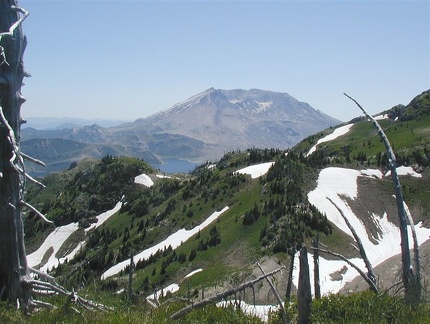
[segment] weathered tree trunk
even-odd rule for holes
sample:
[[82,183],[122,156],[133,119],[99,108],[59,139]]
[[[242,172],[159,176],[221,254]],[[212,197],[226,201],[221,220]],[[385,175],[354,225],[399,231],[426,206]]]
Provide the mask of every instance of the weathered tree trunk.
[[291,249],[290,266],[288,275],[288,279],[286,293],[286,300],[289,301],[290,301],[291,295],[292,281],[293,277],[294,265],[294,261],[296,250],[294,247]]
[[307,251],[306,247],[304,245],[301,249],[299,258],[300,262],[300,267],[298,287],[298,323],[303,324],[310,323],[311,311],[311,304],[312,300],[310,279],[308,258]]
[[23,283],[23,278],[28,277],[28,271],[24,241],[24,234],[21,213],[21,203],[23,192],[23,175],[19,170],[24,168],[19,151],[20,129],[21,120],[20,115],[21,104],[25,101],[21,94],[22,81],[25,74],[22,60],[26,44],[26,40],[19,23],[21,11],[14,0],[1,0],[0,5],[0,99],[1,114],[0,127],[0,296],[1,300],[8,300],[17,306],[21,304],[25,306],[29,304],[31,288]]
[[[409,246],[409,241],[407,229],[408,217],[406,213],[402,191],[396,168],[396,158],[389,141],[386,135],[376,120],[371,116],[367,112],[355,99],[344,93],[344,95],[353,101],[372,122],[377,130],[379,135],[383,141],[386,149],[388,161],[394,187],[398,212],[400,234],[401,238],[402,273],[402,277],[405,291],[405,301],[409,303],[418,303],[421,297],[420,274],[420,268],[418,256],[418,247],[416,243],[414,247],[416,257],[416,273],[414,273],[411,267],[411,260]],[[415,226],[411,220],[410,227]]]
[[130,257],[129,271],[128,288],[128,295],[129,301],[132,301],[133,299],[133,289],[132,291],[133,282],[132,284],[133,278],[134,265],[133,258],[133,254],[131,254]]
[[314,250],[313,258],[314,262],[314,295],[316,299],[320,299],[321,297],[320,283],[319,270],[319,253],[318,249],[319,245],[319,233],[317,233],[317,237],[312,242]]

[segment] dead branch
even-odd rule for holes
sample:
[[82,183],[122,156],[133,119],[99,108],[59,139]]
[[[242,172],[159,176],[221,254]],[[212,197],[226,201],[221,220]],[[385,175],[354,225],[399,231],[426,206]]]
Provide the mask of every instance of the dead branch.
[[7,120],[3,112],[3,109],[0,105],[0,117],[1,121],[7,129],[9,133],[7,137],[12,147],[12,156],[9,161],[10,161],[10,164],[17,172],[22,173],[24,169],[17,168],[19,167],[15,165],[15,159],[18,159],[19,163],[23,166],[24,164],[21,155],[19,151],[19,147],[16,141],[15,133],[14,131]]
[[378,292],[378,289],[376,285],[360,268],[354,264],[352,262],[342,255],[325,249],[315,248],[310,248],[313,250],[317,250],[320,252],[326,253],[337,257],[343,260],[356,270],[363,278],[369,285],[371,289],[375,292]]
[[22,152],[21,153],[21,154],[24,159],[44,167],[46,167],[46,164],[42,161],[32,157]]
[[3,36],[8,36],[12,37],[15,29],[26,19],[29,14],[29,12],[24,9],[20,7],[17,7],[12,5],[11,8],[16,11],[20,12],[24,15],[21,18],[10,27],[8,32],[6,32],[0,33],[0,41]]
[[190,312],[194,309],[201,308],[209,304],[219,301],[239,292],[249,287],[251,287],[260,281],[264,279],[277,273],[285,268],[285,266],[283,266],[273,271],[259,277],[253,280],[246,282],[238,287],[231,289],[227,290],[222,293],[212,297],[204,299],[196,304],[190,305],[180,310],[172,315],[169,319],[176,320],[181,318]]
[[42,188],[46,188],[46,186],[42,183],[35,179],[27,173],[25,173],[25,175],[26,179],[30,180],[32,182]]
[[38,307],[51,308],[49,309],[55,308],[55,306],[49,303],[38,300],[36,300],[32,299],[31,301],[30,299],[30,305],[37,307]]
[[44,221],[49,224],[51,224],[55,226],[53,222],[49,220],[40,212],[34,207],[28,203],[23,200],[21,200],[21,204],[26,207],[32,211]]
[[29,271],[34,273],[43,278],[49,282],[31,279],[25,279],[24,282],[32,287],[32,289],[39,290],[51,291],[68,297],[72,302],[81,306],[86,309],[95,310],[108,311],[112,311],[113,309],[103,304],[96,303],[92,301],[83,298],[78,295],[75,291],[69,292],[63,287],[57,283],[53,277],[38,270],[29,267]]
[[[411,270],[411,263],[409,247],[409,241],[407,229],[407,217],[404,204],[403,194],[397,172],[396,158],[389,141],[386,135],[377,121],[367,113],[365,109],[354,99],[345,93],[343,94],[353,101],[362,111],[368,119],[370,119],[377,130],[379,135],[383,141],[387,152],[389,166],[395,191],[398,214],[401,240],[402,268],[402,275],[405,291],[405,301],[413,303],[419,301],[421,296],[421,288],[419,272],[414,274]],[[417,257],[418,253],[418,246],[414,246],[414,252]],[[416,267],[420,268],[418,259],[416,259],[417,264]],[[414,227],[413,223],[409,226]]]
[[350,230],[358,246],[358,249],[360,253],[360,255],[363,260],[368,271],[367,277],[374,283],[374,286],[376,286],[376,276],[374,275],[372,266],[368,258],[365,250],[360,238],[355,230],[342,210],[333,201],[333,200],[328,197],[327,198],[335,207],[339,212]]
[[414,244],[414,257],[415,269],[417,284],[419,288],[421,294],[421,269],[420,265],[419,246],[417,236],[415,228],[413,219],[409,209],[405,202],[403,202],[403,204],[406,214],[408,223],[409,223],[412,235],[412,237]]
[[[271,281],[267,276],[266,279],[275,295],[278,301],[279,306],[280,306],[283,322],[283,323],[287,323],[287,314],[284,307],[284,304],[279,294]],[[257,265],[263,274],[263,275],[267,275],[266,274],[264,270],[258,262],[257,261]]]

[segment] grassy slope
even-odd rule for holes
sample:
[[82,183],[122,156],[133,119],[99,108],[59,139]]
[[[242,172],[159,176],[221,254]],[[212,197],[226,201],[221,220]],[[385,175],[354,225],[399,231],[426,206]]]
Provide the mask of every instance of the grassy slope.
[[[197,250],[200,239],[208,239],[213,224],[200,233],[199,239],[192,238],[176,250],[176,254],[185,254],[187,258],[186,262],[171,262],[165,267],[166,273],[161,275],[161,269],[170,255],[161,257],[146,268],[136,271],[134,282],[135,291],[143,291],[147,279],[150,287],[175,282],[194,269],[202,267],[206,270],[188,279],[187,284],[182,286],[180,294],[186,295],[188,289],[199,289],[203,286],[221,284],[227,277],[231,280],[243,280],[245,274],[250,272],[248,266],[265,254],[273,254],[269,249],[261,249],[260,233],[268,221],[264,215],[251,225],[245,227],[242,222],[245,214],[252,209],[255,204],[262,204],[265,198],[261,194],[264,181],[248,179],[232,184],[230,174],[239,168],[251,163],[249,153],[231,153],[227,154],[218,164],[218,168],[208,172],[203,168],[187,178],[178,180],[158,179],[154,188],[148,189],[135,185],[130,187],[127,192],[133,199],[127,202],[131,208],[140,204],[146,199],[154,201],[146,214],[133,213],[133,209],[122,211],[101,227],[117,233],[117,237],[107,245],[107,249],[118,255],[121,249],[128,244],[128,252],[137,252],[164,238],[177,229],[182,227],[189,228],[200,222],[215,210],[230,206],[229,210],[223,214],[215,225],[219,231],[221,239],[220,243],[203,251],[197,251],[197,255],[192,262],[187,259],[192,250]],[[377,157],[384,149],[371,124],[364,120],[356,123],[349,133],[334,141],[322,144],[318,149],[320,156],[318,160],[309,159],[308,163],[315,166],[307,170],[312,179],[316,179],[318,168],[331,164],[348,167],[377,167],[378,163]],[[430,120],[428,115],[422,114],[418,120],[399,121],[387,120],[380,121],[399,156],[415,164],[414,152],[423,153],[430,143],[429,128]],[[419,210],[421,218],[425,219],[430,213],[430,205],[428,182],[429,176],[427,168],[422,180],[407,178],[402,179],[406,202],[415,210]],[[101,271],[85,270],[85,262],[68,265],[57,271],[57,276],[64,279],[65,284],[73,284],[75,278],[96,278]],[[62,186],[75,175],[74,170],[67,173],[53,176],[56,180],[48,180],[48,190],[34,198],[36,203],[41,205],[62,190]],[[350,247],[350,238],[334,228],[332,235],[322,237],[322,242],[338,252],[350,255],[355,252],[343,247]],[[306,153],[316,140],[332,130],[328,130],[302,141],[293,151]],[[97,257],[103,249],[103,243],[86,252],[86,260]],[[147,223],[147,234],[143,240],[138,237],[138,224],[143,221]],[[307,178],[302,185],[305,193],[314,187],[313,181]],[[117,288],[125,286],[127,275],[114,280]],[[392,190],[390,182],[385,181],[380,183],[380,189],[388,192]],[[166,191],[166,184],[175,183],[174,193]],[[361,153],[365,153],[366,161],[353,160]],[[160,223],[153,223],[157,215],[166,215]],[[283,152],[279,152],[267,160],[274,160]],[[128,228],[130,238],[124,240],[124,234]],[[134,164],[132,159],[123,162]],[[348,151],[350,160],[346,160]],[[154,172],[147,168],[148,173]],[[170,211],[169,206],[175,206]]]

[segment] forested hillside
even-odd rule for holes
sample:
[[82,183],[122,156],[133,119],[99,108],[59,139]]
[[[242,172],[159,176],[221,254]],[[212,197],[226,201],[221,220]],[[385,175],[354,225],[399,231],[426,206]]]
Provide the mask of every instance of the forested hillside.
[[[69,170],[49,175],[41,180],[48,186],[44,190],[30,185],[26,194],[29,201],[61,228],[71,223],[76,223],[72,233],[55,252],[55,258],[62,260],[60,265],[47,269],[65,286],[87,290],[95,287],[113,298],[130,284],[128,260],[133,256],[181,233],[196,231],[189,239],[157,249],[147,257],[134,260],[132,287],[133,295],[142,303],[156,290],[174,283],[181,283],[177,295],[197,300],[223,289],[234,287],[256,276],[256,261],[273,268],[282,265],[289,266],[291,251],[305,245],[309,246],[317,236],[324,247],[350,258],[358,257],[351,236],[329,221],[332,217],[309,202],[308,196],[318,185],[320,171],[329,167],[352,170],[370,170],[379,176],[363,176],[357,179],[357,198],[341,197],[361,219],[373,241],[380,240],[385,233],[378,226],[373,217],[366,221],[369,213],[388,214],[388,222],[397,223],[392,215],[393,207],[387,201],[392,194],[392,182],[382,175],[387,171],[386,155],[378,135],[367,120],[360,118],[352,121],[348,131],[335,139],[318,144],[318,140],[335,131],[330,129],[307,138],[291,150],[255,149],[228,152],[219,161],[204,163],[189,174],[163,175],[143,161],[133,158],[107,156],[99,161],[87,161],[72,165]],[[406,202],[413,215],[415,223],[427,225],[430,210],[429,189],[429,119],[428,91],[416,98],[406,107],[395,107],[378,118],[395,150],[399,166],[407,166],[411,175],[401,177]],[[41,243],[53,229],[30,212],[26,216],[27,246],[29,253],[37,250]],[[266,294],[269,290],[264,283],[258,290],[261,294],[243,297],[250,303],[254,297],[259,303],[274,303],[274,297]],[[276,277],[278,288],[285,294],[287,277],[285,273]],[[246,167],[265,166],[261,174],[246,173]],[[39,265],[46,263],[55,249],[47,250]],[[209,216],[217,214],[216,220],[198,230]],[[333,277],[343,278],[343,272],[333,267]],[[100,223],[100,214],[109,210],[115,210]],[[127,264],[114,272],[114,266],[122,263]],[[315,153],[307,154],[317,144]],[[183,278],[194,271],[193,277]]]

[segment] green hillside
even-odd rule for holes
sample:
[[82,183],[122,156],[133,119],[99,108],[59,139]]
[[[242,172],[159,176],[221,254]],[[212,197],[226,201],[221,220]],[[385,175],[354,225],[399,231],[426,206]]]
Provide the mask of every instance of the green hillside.
[[[168,248],[160,250],[144,261],[136,262],[133,274],[134,305],[143,305],[147,296],[159,288],[175,282],[182,282],[177,296],[199,299],[205,290],[237,286],[252,274],[256,262],[268,258],[288,267],[290,249],[308,245],[318,234],[322,244],[333,251],[349,257],[359,255],[351,245],[352,239],[334,226],[308,201],[307,193],[315,187],[319,169],[328,166],[339,166],[351,168],[367,167],[384,169],[387,163],[383,145],[370,122],[359,117],[346,135],[320,145],[312,156],[305,155],[318,139],[334,131],[330,129],[306,139],[291,150],[263,149],[229,152],[215,164],[205,163],[189,174],[173,175],[162,177],[144,161],[134,158],[107,156],[99,161],[85,161],[72,165],[69,170],[44,177],[45,190],[30,184],[25,198],[59,226],[78,221],[80,228],[66,243],[55,257],[62,257],[66,249],[70,251],[83,239],[87,243],[74,258],[54,269],[51,274],[69,289],[77,287],[84,292],[120,307],[125,301],[125,294],[116,294],[121,289],[127,289],[129,281],[129,267],[104,281],[99,277],[109,268],[154,245],[180,229],[190,229],[200,224],[212,213],[229,207],[217,220],[176,249]],[[390,140],[398,158],[398,164],[412,166],[423,175],[420,179],[409,177],[402,179],[406,201],[412,210],[420,210],[420,220],[428,221],[430,209],[429,166],[430,150],[430,100],[428,91],[415,98],[408,106],[397,106],[385,113],[392,117],[379,121]],[[27,251],[33,252],[52,229],[30,212],[26,215]],[[96,221],[95,216],[114,207],[121,200],[122,208],[105,223],[85,236],[84,230]],[[247,175],[236,173],[239,169],[265,162],[275,162],[264,176],[254,179]],[[150,187],[134,183],[134,178],[142,173],[147,174],[155,184]],[[146,307],[144,311],[136,309],[135,315],[119,315],[137,322],[134,316],[147,318],[149,312]],[[391,194],[393,186],[388,179],[379,184],[378,190]],[[250,317],[242,317],[231,310],[231,322],[250,322]],[[206,270],[186,279],[185,275],[199,268]],[[172,314],[174,306],[166,312]],[[120,320],[111,319],[117,324]]]

